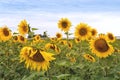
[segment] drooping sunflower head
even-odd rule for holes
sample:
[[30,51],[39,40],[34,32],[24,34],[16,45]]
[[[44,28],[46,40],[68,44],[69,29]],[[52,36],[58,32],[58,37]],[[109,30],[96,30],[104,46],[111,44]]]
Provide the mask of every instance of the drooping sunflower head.
[[29,27],[26,20],[22,20],[18,26],[18,30],[21,35],[24,35],[28,33],[29,29]]
[[89,54],[84,54],[83,57],[87,60],[92,61],[90,62],[95,62],[95,58]]
[[109,42],[114,42],[116,40],[115,36],[111,33],[107,33],[107,38]]
[[62,38],[62,34],[60,33],[56,33],[56,37],[58,41],[59,40]]
[[69,19],[65,18],[61,18],[58,23],[58,29],[59,27],[62,31],[66,32],[69,31],[69,30],[71,26],[71,21],[70,23]]
[[77,25],[76,28],[75,33],[75,37],[77,37],[81,39],[82,40],[87,40],[90,36],[91,38],[91,31],[90,27],[86,24],[85,23],[81,23]]
[[0,38],[2,41],[6,41],[10,39],[11,37],[12,39],[12,33],[7,27],[7,26],[0,28]]
[[38,49],[35,49],[31,47],[24,47],[21,49],[20,56],[20,62],[25,62],[26,68],[31,68],[29,69],[34,70],[41,71],[39,70],[47,71],[47,70],[49,67],[49,62],[55,59],[53,56],[55,54],[44,52],[46,51],[42,51]]
[[108,43],[105,35],[100,35],[100,36],[92,40],[91,39],[90,46],[91,50],[92,48],[92,53],[97,54],[95,55],[101,58],[103,57],[104,58],[110,55],[114,52],[114,50],[112,46],[113,45],[111,45]]

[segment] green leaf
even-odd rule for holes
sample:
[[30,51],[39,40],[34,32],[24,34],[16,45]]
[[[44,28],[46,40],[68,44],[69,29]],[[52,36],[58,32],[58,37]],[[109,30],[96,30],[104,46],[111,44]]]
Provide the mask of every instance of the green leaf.
[[39,29],[37,28],[32,28],[32,31],[37,30]]
[[58,79],[70,76],[70,74],[62,74],[55,77],[59,78]]

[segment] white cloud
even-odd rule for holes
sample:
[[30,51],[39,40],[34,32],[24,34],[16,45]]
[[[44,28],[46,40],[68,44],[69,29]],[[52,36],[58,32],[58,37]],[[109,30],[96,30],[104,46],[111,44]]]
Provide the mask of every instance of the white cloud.
[[12,29],[12,31],[16,31],[17,30],[17,26],[21,20],[26,19],[29,24],[30,22],[31,27],[34,27],[40,29],[35,32],[36,33],[41,33],[41,35],[44,31],[48,31],[47,32],[50,36],[54,36],[56,32],[60,32],[60,31],[57,26],[57,23],[60,18],[65,17],[66,17],[71,20],[73,26],[71,28],[70,32],[74,33],[75,26],[81,22],[85,22],[86,23],[94,28],[96,28],[100,34],[101,33],[111,32],[116,35],[120,35],[120,33],[119,29],[120,23],[119,25],[120,18],[119,14],[113,13],[114,14],[108,13],[80,13],[82,12],[74,13],[57,13],[59,14],[54,13],[50,13],[42,12],[43,13],[39,14],[41,12],[36,13],[34,12],[30,12],[30,14],[28,14],[29,12],[28,13],[20,14],[11,14],[5,15],[0,17],[0,26],[5,25],[6,25]]

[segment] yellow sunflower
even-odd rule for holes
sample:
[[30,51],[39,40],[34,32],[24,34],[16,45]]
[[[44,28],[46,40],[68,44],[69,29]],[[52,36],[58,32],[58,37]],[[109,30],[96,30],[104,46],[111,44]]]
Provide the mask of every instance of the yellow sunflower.
[[114,50],[112,46],[113,45],[108,44],[106,36],[104,34],[100,34],[102,35],[98,35],[100,36],[90,41],[90,48],[92,49],[92,53],[97,54],[95,55],[101,58],[104,58],[110,55],[114,52]]
[[49,67],[50,63],[49,62],[53,60],[54,60],[56,59],[52,56],[55,55],[51,53],[47,53],[47,52],[32,48],[33,47],[24,47],[21,49],[20,56],[20,62],[25,62],[26,68],[31,68],[29,69],[34,70],[41,71],[39,70],[46,71],[47,71]]
[[57,52],[58,53],[61,51],[59,47],[54,44],[50,43],[47,43],[45,46],[45,48],[46,50],[51,49]]
[[51,36],[50,41],[55,42],[57,41],[57,38],[56,37],[52,37]]
[[35,35],[33,40],[33,44],[36,43],[45,41],[43,40],[42,40],[39,34],[37,35]]
[[27,39],[23,36],[22,35],[18,35],[18,41],[21,43],[26,43]]
[[69,19],[65,18],[61,18],[58,23],[58,27],[63,31],[65,32],[69,31],[69,30],[71,26],[71,21],[70,23]]
[[12,33],[7,27],[7,26],[0,28],[0,40],[5,41],[6,41],[12,38]]
[[18,41],[18,36],[13,36],[13,42],[18,42],[19,40]]
[[109,42],[114,42],[116,40],[115,36],[111,33],[107,33],[107,38]]
[[69,58],[72,63],[75,63],[76,62],[76,58],[75,57],[71,57]]
[[72,47],[72,43],[71,42],[67,42],[68,47],[71,49]]
[[76,38],[74,39],[76,43],[78,43],[82,40],[80,38]]
[[75,33],[75,37],[77,37],[81,39],[82,40],[88,40],[89,37],[91,37],[91,31],[90,27],[86,24],[85,23],[81,23],[77,25],[76,28]]
[[22,20],[18,26],[18,30],[21,35],[24,35],[28,33],[29,29],[29,27],[26,20]]
[[84,54],[83,57],[87,60],[92,61],[90,62],[95,62],[95,58],[89,54]]
[[66,40],[62,40],[58,42],[63,45],[67,45],[67,41]]
[[62,34],[60,33],[56,33],[56,37],[58,41],[59,40],[62,38]]
[[97,30],[93,28],[92,30],[91,28],[91,35],[92,37],[96,37],[97,33]]

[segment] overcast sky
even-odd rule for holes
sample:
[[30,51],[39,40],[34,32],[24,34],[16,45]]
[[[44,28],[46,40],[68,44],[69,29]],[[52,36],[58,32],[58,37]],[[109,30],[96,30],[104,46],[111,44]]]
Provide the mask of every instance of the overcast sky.
[[58,29],[57,24],[59,19],[62,18],[66,17],[67,18],[72,22],[72,26],[70,30],[71,33],[74,33],[75,27],[75,26],[81,22],[82,22],[86,23],[92,27],[97,29],[99,33],[102,33],[111,32],[115,35],[117,36],[119,35],[120,37],[120,1],[118,0],[0,0],[0,26],[7,25],[13,32],[17,31],[17,26],[20,22],[21,20],[26,19],[28,23],[29,23],[31,27],[34,27],[40,29],[35,32],[36,34],[38,33],[42,34],[45,30],[51,36],[55,36],[56,31],[57,32],[62,32]]

